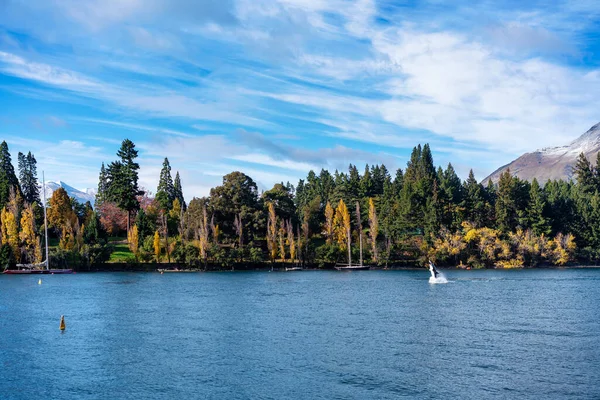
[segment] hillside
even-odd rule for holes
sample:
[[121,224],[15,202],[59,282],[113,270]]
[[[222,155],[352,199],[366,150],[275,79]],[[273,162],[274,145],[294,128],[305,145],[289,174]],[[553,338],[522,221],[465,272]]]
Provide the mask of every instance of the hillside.
[[496,183],[501,175],[508,167],[512,173],[522,179],[530,181],[536,178],[540,183],[544,183],[549,180],[559,180],[557,179],[569,180],[573,179],[573,169],[579,154],[584,153],[591,162],[595,163],[597,154],[600,152],[600,122],[592,127],[580,137],[569,144],[564,146],[541,149],[531,153],[526,153],[510,163],[499,168],[483,180],[484,183],[490,179]]

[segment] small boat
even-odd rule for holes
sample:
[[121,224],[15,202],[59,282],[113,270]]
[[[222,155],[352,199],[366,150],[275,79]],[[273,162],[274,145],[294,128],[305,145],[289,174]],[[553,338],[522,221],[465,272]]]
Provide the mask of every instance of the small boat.
[[3,271],[3,274],[69,274],[73,273],[73,269],[50,269],[49,266],[48,234],[47,223],[46,200],[45,186],[45,179],[43,174],[43,187],[44,189],[43,194],[44,214],[45,236],[45,250],[46,260],[38,264],[16,264],[17,269],[13,270],[7,269]]
[[[34,264],[18,264],[16,265],[17,269],[12,270],[8,269],[4,270],[3,274],[41,274],[45,273],[46,270],[38,267]],[[45,266],[45,263],[40,264]]]
[[333,267],[339,271],[350,271],[365,270],[369,270],[371,266],[369,265],[363,265],[363,259],[362,254],[363,250],[362,245],[362,226],[360,222],[360,213],[359,204],[357,201],[356,206],[357,219],[359,222],[358,226],[359,238],[359,249],[360,259],[359,264],[352,265],[351,260],[351,254],[350,231],[348,231],[348,245],[347,243],[348,251],[348,264],[337,264]]
[[286,266],[285,271],[302,271],[302,268],[300,267],[287,267]]
[[163,273],[184,273],[199,272],[202,270],[196,269],[180,269],[174,268],[176,269],[158,269],[158,272]]
[[364,265],[356,264],[358,265],[344,264],[336,264],[334,268],[339,271],[343,271],[362,270],[369,270],[371,266],[369,265]]

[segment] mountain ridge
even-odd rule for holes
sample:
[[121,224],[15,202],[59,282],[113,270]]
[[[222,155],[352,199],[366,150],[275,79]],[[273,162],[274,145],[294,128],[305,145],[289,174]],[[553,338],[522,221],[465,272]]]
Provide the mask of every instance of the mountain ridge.
[[[46,181],[45,184],[46,198],[50,199],[54,191],[61,187],[66,191],[69,196],[74,198],[80,203],[85,204],[88,200],[93,206],[95,202],[95,197],[96,191],[94,189],[88,188],[85,192],[81,190],[75,188],[62,181],[54,182],[56,181]],[[40,187],[42,186],[40,181]]]
[[531,182],[535,177],[542,185],[549,180],[572,180],[574,177],[574,167],[578,156],[583,152],[590,161],[594,162],[597,155],[600,151],[600,122],[591,127],[590,129],[567,145],[561,146],[543,148],[530,153],[526,153],[511,162],[500,167],[481,182],[486,183],[490,180],[497,182],[501,174],[509,168],[512,175]]

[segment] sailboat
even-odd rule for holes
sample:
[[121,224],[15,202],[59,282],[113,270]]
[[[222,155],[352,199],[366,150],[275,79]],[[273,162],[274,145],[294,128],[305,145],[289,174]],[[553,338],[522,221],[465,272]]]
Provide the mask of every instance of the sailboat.
[[69,274],[73,273],[73,269],[50,269],[49,266],[48,232],[47,223],[45,181],[44,171],[42,172],[43,176],[43,194],[44,216],[45,240],[45,254],[46,258],[43,262],[35,264],[17,264],[15,270],[6,269],[2,274]]
[[362,236],[362,228],[360,210],[359,203],[357,200],[356,205],[356,211],[358,224],[359,234],[360,257],[359,264],[355,265],[352,265],[351,260],[350,232],[348,229],[348,241],[347,245],[348,249],[348,264],[336,264],[334,268],[339,271],[358,270],[369,270],[371,266],[367,265],[363,265],[363,260],[362,253],[363,255]]

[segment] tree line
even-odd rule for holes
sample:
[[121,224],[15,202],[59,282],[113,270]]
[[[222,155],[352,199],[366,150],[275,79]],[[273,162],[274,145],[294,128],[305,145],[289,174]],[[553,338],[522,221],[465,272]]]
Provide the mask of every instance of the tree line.
[[[383,165],[365,166],[361,173],[355,165],[350,165],[347,172],[322,170],[318,174],[312,171],[295,185],[277,182],[270,190],[260,192],[255,181],[243,172],[236,171],[224,176],[222,184],[212,189],[208,196],[185,201],[179,172],[173,177],[170,162],[165,157],[155,194],[139,187],[137,152],[134,142],[125,139],[117,153],[117,160],[101,167],[95,206],[78,204],[61,189],[54,192],[49,202],[48,216],[52,235],[59,242],[54,254],[59,260],[89,265],[105,262],[110,254],[109,236],[125,236],[131,253],[129,262],[175,262],[203,268],[229,268],[233,265],[252,265],[282,263],[325,268],[338,263],[365,263],[381,266],[416,265],[431,259],[441,264],[474,268],[532,266],[543,264],[563,265],[572,262],[596,262],[600,257],[600,159],[593,166],[582,153],[575,167],[576,181],[526,182],[505,171],[497,182],[478,183],[471,171],[466,181],[461,181],[451,164],[444,168],[435,166],[429,145],[415,147],[405,168],[392,173]],[[2,260],[39,260],[42,253],[39,192],[34,155],[19,155],[19,179],[15,175],[7,145],[3,143],[0,149],[0,191]]]

